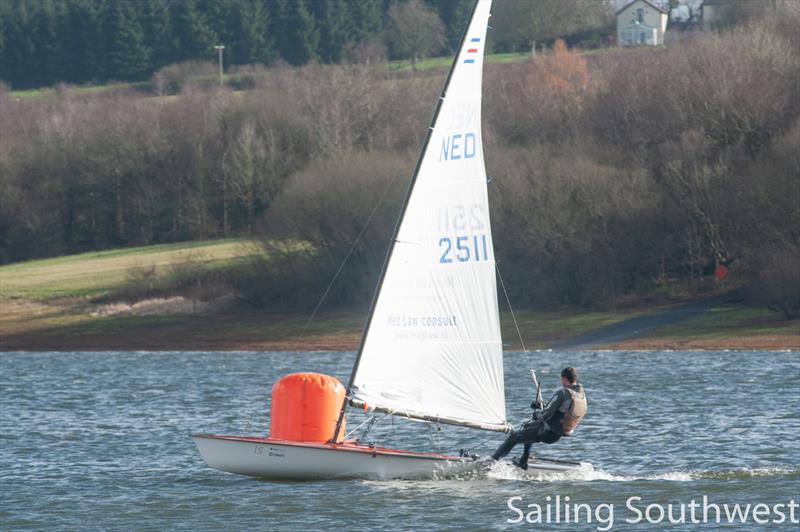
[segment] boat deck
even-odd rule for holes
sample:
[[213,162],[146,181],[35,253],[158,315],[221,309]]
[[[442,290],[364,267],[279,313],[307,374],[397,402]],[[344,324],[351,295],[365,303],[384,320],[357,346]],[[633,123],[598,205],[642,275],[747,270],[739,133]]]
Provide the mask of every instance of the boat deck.
[[207,438],[252,443],[266,445],[279,445],[351,452],[420,458],[436,460],[462,460],[461,457],[436,453],[426,453],[383,447],[370,444],[360,443],[356,440],[347,440],[339,443],[317,442],[301,442],[264,437],[250,436],[215,435],[196,435]]

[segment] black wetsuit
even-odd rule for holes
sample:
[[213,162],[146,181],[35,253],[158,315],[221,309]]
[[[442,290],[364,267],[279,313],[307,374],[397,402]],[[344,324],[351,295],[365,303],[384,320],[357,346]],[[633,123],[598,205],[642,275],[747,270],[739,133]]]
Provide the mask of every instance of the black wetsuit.
[[[561,420],[565,413],[569,411],[572,401],[569,392],[562,387],[553,396],[543,410],[534,410],[533,418],[520,429],[512,432],[491,457],[497,460],[505,456],[519,443],[525,443],[523,454],[520,458],[519,463],[526,469],[531,444],[539,442],[549,444],[556,443],[564,434],[561,427]],[[569,387],[576,392],[581,392],[584,388],[578,383]]]

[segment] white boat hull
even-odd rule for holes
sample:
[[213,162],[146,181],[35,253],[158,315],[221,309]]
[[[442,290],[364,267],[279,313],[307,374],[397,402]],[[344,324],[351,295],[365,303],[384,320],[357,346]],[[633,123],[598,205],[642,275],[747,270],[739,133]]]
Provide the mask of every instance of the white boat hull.
[[424,478],[469,463],[465,459],[434,454],[413,453],[350,443],[337,444],[292,442],[257,438],[195,435],[193,438],[203,458],[210,467],[232,473],[262,478],[283,479],[390,478]]
[[[376,447],[348,442],[339,444],[293,442],[260,438],[229,436],[194,435],[193,438],[203,458],[210,467],[227,472],[261,478],[302,480],[358,478],[381,479],[402,478],[406,479],[456,475],[476,471],[476,466],[481,467],[473,459],[436,454],[419,453]],[[585,464],[545,460],[531,460],[527,474],[563,473],[592,466]]]

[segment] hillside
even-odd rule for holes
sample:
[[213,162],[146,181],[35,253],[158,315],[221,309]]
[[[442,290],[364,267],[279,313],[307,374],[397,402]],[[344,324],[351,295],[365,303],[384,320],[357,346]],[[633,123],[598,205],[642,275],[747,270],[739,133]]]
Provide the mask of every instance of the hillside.
[[[310,313],[265,313],[233,300],[231,293],[217,293],[212,301],[192,301],[191,293],[177,287],[169,274],[189,261],[207,271],[228,271],[257,252],[252,243],[243,239],[162,245],[83,254],[0,266],[0,350],[312,350],[356,350],[365,318],[364,310],[323,311],[304,331]],[[709,312],[680,323],[653,330],[630,341],[616,342],[617,348],[800,348],[800,321],[788,321],[764,309],[738,305],[716,305]],[[516,311],[524,341],[529,349],[545,347],[634,318],[646,316],[671,308],[667,305],[648,305],[641,301],[615,309],[595,310],[562,308],[551,311]],[[163,297],[131,299],[130,294],[148,293],[142,286],[141,270],[161,271]],[[500,312],[506,349],[521,349],[510,313]]]
[[[500,56],[485,66],[481,111],[483,139],[494,245],[513,305],[519,309],[578,308],[618,308],[623,301],[673,302],[707,298],[747,286],[762,307],[780,309],[788,320],[800,316],[800,213],[798,209],[800,160],[800,46],[795,29],[800,10],[787,5],[736,27],[665,46],[588,54],[557,41],[547,52],[520,62],[517,56]],[[14,98],[0,90],[0,231],[0,263],[181,241],[202,241],[244,234],[264,244],[264,261],[242,261],[229,271],[194,261],[177,268],[132,267],[124,276],[140,280],[113,297],[92,286],[69,285],[63,295],[103,298],[105,303],[169,297],[172,281],[193,307],[234,292],[257,312],[301,313],[314,306],[331,275],[348,256],[350,261],[328,297],[331,310],[360,309],[371,296],[397,214],[446,73],[433,62],[419,61],[416,74],[385,67],[387,63],[287,66],[238,73],[242,91],[187,85],[178,95],[161,98],[114,91],[80,94],[65,88],[50,98]],[[48,293],[48,284],[16,279],[20,291]]]

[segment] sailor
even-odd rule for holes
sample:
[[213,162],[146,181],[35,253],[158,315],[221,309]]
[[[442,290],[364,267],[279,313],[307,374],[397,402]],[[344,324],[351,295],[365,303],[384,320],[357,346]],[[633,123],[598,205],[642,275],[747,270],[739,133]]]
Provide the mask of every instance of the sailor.
[[521,468],[527,470],[531,444],[539,442],[549,444],[555,443],[563,436],[571,436],[573,432],[587,411],[587,402],[583,386],[577,382],[577,370],[573,367],[566,367],[560,372],[562,388],[555,393],[545,407],[540,401],[534,400],[531,405],[534,410],[531,421],[527,422],[519,430],[513,431],[492,456],[493,460],[498,460],[505,456],[519,443],[524,443],[524,451],[520,458],[513,461]]

